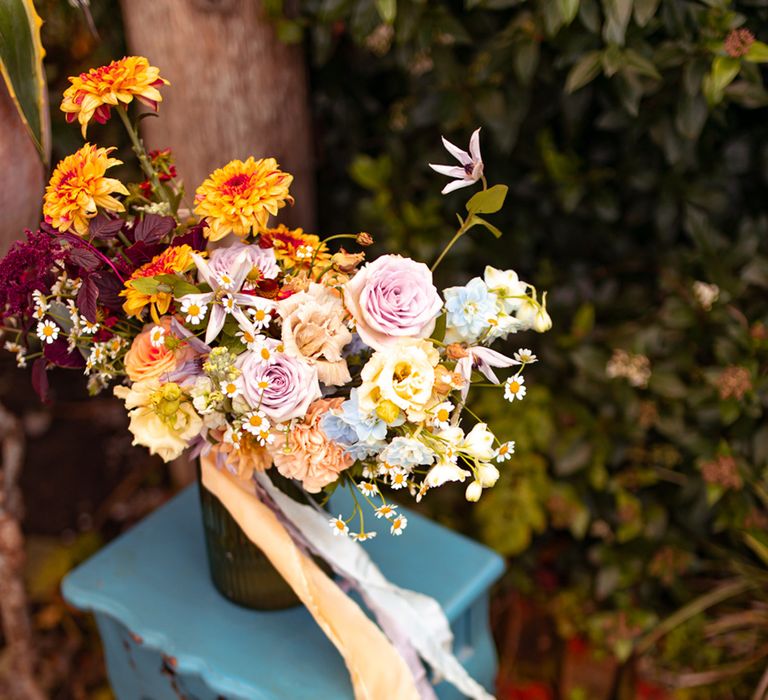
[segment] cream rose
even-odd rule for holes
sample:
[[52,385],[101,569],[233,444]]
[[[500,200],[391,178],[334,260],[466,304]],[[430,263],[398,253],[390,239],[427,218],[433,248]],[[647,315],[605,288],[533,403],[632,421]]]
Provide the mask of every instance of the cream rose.
[[433,401],[433,390],[435,383],[435,370],[440,358],[438,351],[430,342],[423,340],[402,340],[396,345],[374,353],[361,372],[362,384],[358,393],[361,412],[373,412],[381,402],[388,401],[404,411],[410,420],[419,421],[426,417],[425,410]]
[[286,353],[303,359],[317,367],[319,381],[328,386],[342,386],[351,381],[346,361],[342,356],[342,349],[352,340],[352,335],[345,323],[345,312],[343,304],[337,293],[327,287],[311,282],[306,290],[293,295],[279,302],[277,311],[282,319],[282,340]]
[[158,454],[164,461],[168,462],[180,456],[193,438],[199,435],[203,424],[188,398],[177,384],[173,383],[160,384],[157,379],[152,378],[135,382],[131,387],[119,386],[114,388],[114,395],[124,400],[130,419],[129,430],[134,436],[133,444],[147,447],[152,454]]

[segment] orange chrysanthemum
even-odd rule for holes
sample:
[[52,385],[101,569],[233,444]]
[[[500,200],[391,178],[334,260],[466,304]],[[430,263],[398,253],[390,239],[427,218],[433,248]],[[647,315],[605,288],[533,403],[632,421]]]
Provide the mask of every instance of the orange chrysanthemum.
[[291,267],[307,267],[311,264],[315,267],[323,267],[328,265],[330,261],[330,254],[326,246],[317,235],[305,233],[301,228],[291,229],[281,224],[274,228],[268,229],[261,234],[259,241],[260,246],[274,249],[275,255],[278,261]]
[[153,277],[164,274],[174,274],[183,272],[190,268],[194,262],[192,258],[193,249],[187,245],[170,247],[133,272],[131,276],[125,283],[125,289],[119,294],[127,299],[122,308],[128,316],[140,317],[145,307],[149,304],[153,319],[159,324],[159,316],[166,313],[173,299],[173,294],[169,291],[163,291],[159,289],[153,292],[143,291],[135,286],[134,282],[139,279]]
[[128,191],[120,181],[105,177],[106,169],[123,162],[108,155],[115,148],[99,148],[91,144],[87,144],[75,153],[66,157],[56,166],[45,192],[43,208],[43,214],[46,222],[63,233],[73,228],[78,235],[84,236],[88,234],[89,220],[97,215],[97,207],[114,212],[124,212],[124,205],[112,195],[115,193],[127,195]]
[[256,160],[250,156],[246,161],[234,160],[214,172],[197,188],[195,213],[207,219],[206,236],[213,242],[231,233],[245,238],[252,230],[257,233],[265,229],[270,215],[275,215],[287,202],[294,203],[288,191],[294,176],[279,170],[278,164],[274,158]]
[[159,76],[159,69],[150,65],[145,57],[128,56],[68,79],[73,84],[64,91],[61,108],[66,114],[67,122],[73,122],[76,118],[81,126],[83,137],[85,137],[88,123],[93,119],[102,124],[110,118],[111,107],[121,104],[127,105],[136,98],[157,112],[158,103],[163,99],[157,87],[170,83]]

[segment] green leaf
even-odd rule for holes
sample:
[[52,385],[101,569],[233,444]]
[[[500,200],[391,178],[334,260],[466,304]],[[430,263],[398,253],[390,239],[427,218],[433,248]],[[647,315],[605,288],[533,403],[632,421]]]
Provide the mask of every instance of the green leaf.
[[446,333],[447,323],[447,315],[443,312],[436,320],[435,328],[430,338],[439,342],[443,342]]
[[603,26],[603,38],[607,43],[612,44],[624,45],[626,30],[632,13],[633,5],[633,0],[604,0],[602,2],[606,20]]
[[704,78],[702,82],[702,88],[707,100],[710,105],[715,105],[721,102],[723,98],[725,88],[736,78],[741,68],[741,64],[738,59],[726,56],[716,56],[713,61],[710,71]]
[[0,71],[13,101],[43,161],[47,165],[50,149],[50,127],[47,102],[47,87],[43,67],[44,50],[40,38],[40,29],[42,21],[35,11],[32,0],[3,0],[0,4]]
[[503,232],[486,220],[478,216],[473,215],[471,219],[472,225],[482,225],[491,233],[497,238],[501,238]]
[[566,26],[572,23],[579,11],[580,0],[558,0],[559,9],[563,23]]
[[506,185],[494,185],[488,189],[479,192],[472,196],[466,205],[466,210],[472,214],[484,213],[486,214],[498,212],[502,207],[507,194],[508,188]]
[[585,54],[571,69],[566,79],[565,88],[566,93],[573,93],[586,85],[596,78],[601,73],[602,59],[602,51],[593,51]]
[[397,0],[376,0],[375,4],[381,19],[388,24],[393,24],[397,13]]
[[130,281],[130,285],[138,291],[144,294],[156,294],[159,286],[161,282],[153,277],[146,277],[144,278],[138,278]]
[[632,70],[640,75],[658,80],[662,78],[654,63],[638,52],[632,49],[627,49],[624,54],[625,58],[625,67]]
[[761,63],[768,62],[768,45],[760,41],[755,41],[749,48],[744,57],[745,60],[754,63]]
[[660,0],[634,0],[634,18],[637,25],[641,27],[644,27],[652,17],[656,14]]

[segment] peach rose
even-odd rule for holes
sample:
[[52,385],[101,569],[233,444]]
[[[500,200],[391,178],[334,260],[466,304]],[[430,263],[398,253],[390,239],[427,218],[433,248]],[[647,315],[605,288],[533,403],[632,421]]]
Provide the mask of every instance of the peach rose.
[[280,435],[268,448],[279,472],[285,477],[302,481],[304,489],[311,493],[317,493],[325,486],[337,480],[341,472],[351,466],[354,461],[337,443],[330,441],[320,426],[321,418],[329,409],[339,409],[344,400],[342,396],[334,399],[319,399],[310,406],[303,421],[295,425],[288,433],[287,441]]
[[129,379],[135,382],[144,379],[157,378],[170,373],[194,356],[194,352],[188,344],[175,338],[170,332],[172,317],[166,316],[161,319],[160,327],[164,329],[166,338],[171,338],[178,343],[178,347],[171,349],[164,343],[156,347],[151,344],[151,332],[156,324],[147,324],[142,331],[134,340],[125,357],[125,368]]

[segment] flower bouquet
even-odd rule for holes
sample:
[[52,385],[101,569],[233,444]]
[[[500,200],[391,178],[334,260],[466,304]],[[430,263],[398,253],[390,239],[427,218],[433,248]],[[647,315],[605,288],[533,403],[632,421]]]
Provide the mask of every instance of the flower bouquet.
[[[88,144],[58,163],[45,192],[41,228],[14,245],[0,265],[0,303],[7,348],[22,367],[32,361],[33,384],[43,398],[47,392],[46,371],[54,365],[82,370],[93,395],[114,384],[114,394],[124,400],[134,441],[169,462],[188,449],[201,458],[203,503],[214,579],[226,594],[242,603],[275,607],[295,599],[287,596],[255,601],[246,586],[231,583],[265,551],[271,576],[306,603],[322,626],[329,618],[322,601],[333,600],[334,613],[346,604],[370,647],[389,655],[388,643],[346,596],[341,601],[328,569],[359,586],[374,612],[389,611],[378,619],[401,653],[394,667],[413,666],[414,651],[471,697],[487,697],[449,653],[447,623],[432,600],[388,585],[358,544],[376,536],[380,525],[392,537],[405,533],[409,522],[388,493],[407,493],[418,501],[448,482],[464,482],[468,501],[475,501],[498,480],[498,466],[513,454],[514,442],[500,442],[465,405],[472,386],[501,391],[510,402],[525,397],[523,370],[537,358],[525,348],[508,357],[487,346],[518,331],[550,328],[545,297],[511,271],[486,267],[484,276],[437,292],[432,272],[458,239],[476,226],[501,234],[484,216],[502,208],[507,187],[486,184],[477,129],[466,152],[443,140],[456,166],[430,166],[453,180],[442,192],[478,185],[452,239],[432,267],[393,253],[367,261],[361,249],[373,243],[367,232],[320,237],[270,222],[291,199],[291,178],[273,158],[234,160],[209,175],[188,203],[169,151],[147,152],[127,111],[134,98],[157,110],[165,81],[144,57],[128,57],[73,78],[60,108],[80,123],[84,138],[91,122],[105,123],[115,112],[125,125],[145,178],[125,185],[106,172],[121,163],[111,149]],[[323,512],[324,501],[337,487],[351,491],[350,513]],[[430,697],[409,675],[397,697]],[[235,556],[221,556],[220,538],[228,536]],[[328,634],[342,651],[345,631]],[[498,367],[511,370],[503,383],[494,373]],[[216,576],[226,560],[233,571]],[[321,567],[307,553],[323,557]]]

